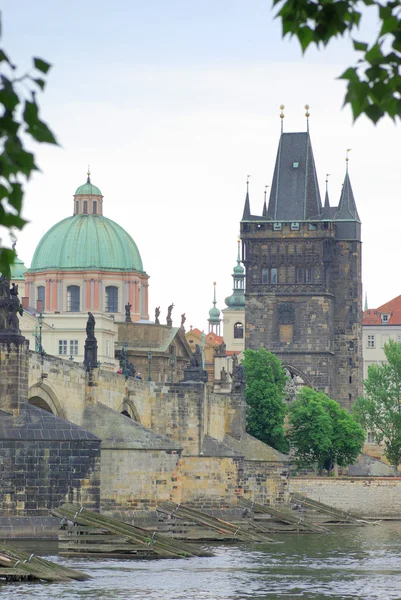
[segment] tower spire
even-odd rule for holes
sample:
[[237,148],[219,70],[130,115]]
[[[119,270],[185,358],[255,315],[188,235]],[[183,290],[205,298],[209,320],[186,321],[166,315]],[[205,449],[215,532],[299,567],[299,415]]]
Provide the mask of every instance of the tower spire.
[[264,196],[264,201],[262,215],[263,217],[267,217],[267,190],[269,186],[267,185],[265,185]]
[[309,134],[309,117],[310,115],[309,110],[310,106],[307,104],[305,106],[305,115],[307,122],[307,131]]
[[209,317],[208,321],[209,325],[209,333],[212,332],[217,333],[215,334],[220,335],[220,321],[221,323],[220,314],[220,310],[216,306],[216,282],[213,282],[214,289],[213,306],[209,311]]
[[247,175],[246,186],[246,195],[244,208],[243,215],[242,219],[245,219],[251,216],[250,208],[249,191],[249,181],[250,175]]
[[283,133],[283,129],[284,111],[285,106],[283,104],[279,106],[281,111],[280,113],[281,125],[281,133]]

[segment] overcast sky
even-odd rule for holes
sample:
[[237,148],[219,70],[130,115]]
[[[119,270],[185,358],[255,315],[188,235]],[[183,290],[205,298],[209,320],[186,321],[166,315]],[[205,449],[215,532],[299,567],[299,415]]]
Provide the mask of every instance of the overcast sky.
[[[280,23],[273,19],[270,0],[113,0],[68,0],[6,0],[2,2],[3,44],[13,61],[24,70],[34,55],[53,63],[47,88],[40,100],[42,115],[56,134],[61,147],[36,147],[37,159],[42,171],[26,187],[24,216],[31,221],[18,236],[18,254],[28,267],[41,236],[56,222],[72,214],[74,190],[85,181],[88,162],[92,181],[104,194],[104,215],[120,223],[137,242],[146,272],[150,275],[150,314],[153,319],[155,305],[161,305],[163,323],[169,303],[174,302],[173,323],[179,326],[179,314],[187,312],[186,325],[207,330],[208,310],[212,307],[213,281],[217,281],[217,305],[221,310],[232,289],[231,275],[236,259],[238,230],[244,204],[246,175],[250,174],[251,211],[261,215],[264,186],[271,183],[280,130],[279,105],[285,104],[284,131],[305,131],[304,104],[310,104],[310,132],[323,197],[325,174],[329,173],[330,204],[337,205],[345,170],[346,148],[352,148],[349,165],[351,181],[363,227],[363,283],[371,307],[376,307],[401,293],[397,259],[401,226],[400,130],[387,119],[375,127],[363,117],[353,125],[349,109],[342,109],[345,85],[335,78],[356,59],[348,41],[338,41],[323,52],[312,50],[302,57],[297,41],[282,41]],[[368,23],[368,31],[375,31],[374,17]]]

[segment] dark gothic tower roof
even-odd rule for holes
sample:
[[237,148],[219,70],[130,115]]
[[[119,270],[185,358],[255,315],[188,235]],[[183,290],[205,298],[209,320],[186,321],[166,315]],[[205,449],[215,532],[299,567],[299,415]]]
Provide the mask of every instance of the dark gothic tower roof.
[[249,180],[248,178],[246,184],[247,188],[246,197],[244,207],[243,216],[242,218],[243,220],[251,216],[250,208],[249,191]]
[[297,133],[281,133],[268,208],[268,217],[274,220],[283,221],[298,221],[319,217],[322,212],[322,207],[310,137],[308,132],[301,132]]
[[338,207],[333,220],[343,220],[348,221],[352,220],[360,222],[360,220],[357,209],[353,193],[349,176],[348,169],[347,169],[342,190],[340,199]]

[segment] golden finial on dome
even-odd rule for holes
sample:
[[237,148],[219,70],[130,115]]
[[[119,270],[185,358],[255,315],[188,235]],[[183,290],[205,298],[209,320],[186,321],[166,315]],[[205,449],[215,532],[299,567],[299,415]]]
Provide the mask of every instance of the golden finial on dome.
[[90,183],[90,167],[88,164],[87,179],[87,183]]
[[280,111],[281,109],[280,118],[283,119],[284,117],[284,111],[283,113],[285,106],[283,105],[284,104],[280,105]]
[[216,281],[214,281],[213,283],[214,287],[216,285]]
[[309,118],[310,114],[309,111],[310,106],[307,104],[306,103],[305,108],[306,112],[305,113],[306,118]]

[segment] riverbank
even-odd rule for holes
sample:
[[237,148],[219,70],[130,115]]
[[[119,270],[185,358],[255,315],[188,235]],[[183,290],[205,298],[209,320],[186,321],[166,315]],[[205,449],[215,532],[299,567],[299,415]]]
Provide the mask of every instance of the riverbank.
[[401,520],[401,477],[347,477],[291,477],[290,482],[290,491],[302,494],[312,499],[345,511],[351,512],[370,519]]

